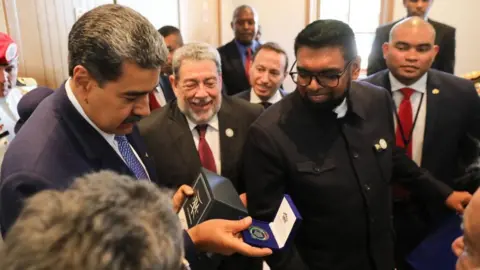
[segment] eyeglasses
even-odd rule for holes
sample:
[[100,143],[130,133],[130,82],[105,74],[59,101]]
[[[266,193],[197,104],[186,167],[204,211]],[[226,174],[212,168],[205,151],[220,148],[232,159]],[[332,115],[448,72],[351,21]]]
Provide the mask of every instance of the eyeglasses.
[[318,84],[323,87],[330,88],[338,87],[340,79],[346,72],[348,68],[354,60],[350,60],[352,61],[347,62],[345,69],[341,72],[336,74],[316,73],[307,72],[303,71],[295,72],[292,71],[296,64],[296,60],[289,73],[293,81],[299,86],[305,87],[310,85],[314,76]]

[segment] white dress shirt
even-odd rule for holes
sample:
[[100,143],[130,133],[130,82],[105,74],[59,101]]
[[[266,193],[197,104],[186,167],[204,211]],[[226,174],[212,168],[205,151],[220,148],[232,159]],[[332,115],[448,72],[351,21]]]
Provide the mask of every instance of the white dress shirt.
[[[85,113],[83,109],[73,93],[70,83],[71,82],[70,77],[65,84],[65,87],[68,98],[72,104],[82,117],[101,135],[114,150],[125,163],[126,163],[119,149],[117,141],[115,139],[115,134],[109,134],[99,129],[89,118]],[[146,168],[142,161],[133,147],[129,144],[135,156],[142,166],[146,173],[148,177],[150,177]]]
[[[413,126],[412,142],[412,160],[419,166],[421,166],[425,128],[427,99],[427,73],[413,84],[408,86],[405,85],[400,82],[389,71],[389,77],[394,101],[397,109],[397,114],[401,102],[403,99],[403,94],[399,90],[403,88],[410,88],[415,90],[410,99],[412,106],[412,123],[414,122],[418,110],[418,117],[414,127]],[[398,122],[394,114],[395,131],[396,131]],[[423,93],[423,98],[421,106],[420,102]]]
[[167,102],[162,89],[160,85],[160,84],[155,88],[154,93],[154,95],[157,101],[161,107],[165,106]]
[[[221,160],[220,145],[219,126],[219,122],[216,114],[207,124],[207,128],[205,138],[212,152],[214,158],[217,171],[216,174],[221,174]],[[198,132],[196,129],[197,124],[193,122],[187,117],[186,117],[188,124],[194,140],[198,152],[199,141],[200,137]]]
[[[253,103],[258,104],[263,102],[263,100],[259,97],[258,96],[253,89],[251,89],[250,94],[250,103]],[[282,96],[279,90],[277,90],[275,94],[270,97],[266,102],[273,104],[281,100],[282,98]]]

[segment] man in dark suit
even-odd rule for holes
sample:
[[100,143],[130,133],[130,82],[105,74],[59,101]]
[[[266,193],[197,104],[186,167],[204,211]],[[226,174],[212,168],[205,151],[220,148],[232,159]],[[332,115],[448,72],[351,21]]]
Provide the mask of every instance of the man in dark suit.
[[234,39],[230,42],[218,48],[221,57],[222,65],[222,76],[225,89],[223,90],[229,95],[233,95],[246,89],[250,88],[249,79],[249,70],[253,59],[253,55],[261,44],[255,39],[258,28],[258,15],[252,7],[247,5],[243,5],[236,8],[233,14],[231,25],[232,29],[234,32]]
[[[471,81],[430,68],[439,47],[434,44],[435,30],[430,24],[417,17],[410,17],[393,26],[389,42],[382,45],[388,69],[377,73],[367,78],[366,81],[389,90],[393,98],[396,110],[393,116],[395,120],[397,146],[404,147],[415,163],[431,172],[433,176],[455,189],[464,189],[452,180],[465,176],[467,167],[478,158],[477,148],[472,138],[480,140],[480,100]],[[450,213],[446,207],[439,205],[431,205],[426,208],[422,199],[401,191],[397,186],[394,193],[394,223],[398,238],[396,245],[397,269],[411,269],[405,261],[406,256]],[[448,112],[441,108],[449,108]]]
[[[68,46],[69,50],[69,78],[66,83],[44,100],[40,104],[24,125],[7,151],[1,171],[0,180],[0,222],[3,235],[7,232],[16,219],[23,206],[23,201],[40,190],[51,189],[63,190],[69,186],[75,178],[94,171],[111,170],[121,174],[127,174],[139,180],[158,182],[152,158],[148,154],[135,124],[140,118],[149,114],[148,95],[157,85],[161,66],[165,60],[167,52],[161,36],[147,19],[132,9],[117,5],[103,5],[84,14],[73,26],[69,34]],[[193,266],[197,257],[195,248],[201,251],[220,251],[224,254],[239,252],[249,255],[263,256],[271,251],[257,249],[244,244],[235,237],[236,232],[249,226],[252,221],[248,219],[240,221],[212,220],[198,225],[184,233],[186,256]],[[185,194],[193,194],[193,189],[184,186],[174,195],[174,205],[179,205]]]
[[[436,32],[435,44],[439,46],[439,51],[432,65],[432,68],[453,74],[455,65],[456,31],[454,27],[427,18],[429,10],[434,0],[402,0],[407,11],[407,17],[416,16],[423,18],[429,22],[434,28]],[[382,50],[382,45],[389,40],[389,33],[393,26],[401,20],[377,28],[375,38],[373,42],[372,49],[368,61],[367,75],[370,75],[387,68]]]
[[159,85],[154,89],[156,90],[149,94],[149,102],[150,110],[152,111],[159,108],[165,106],[169,102],[175,98],[168,76],[171,75],[172,71],[171,64],[172,66],[172,57],[175,50],[183,46],[183,39],[181,35],[180,30],[173,26],[168,25],[161,27],[158,31],[163,37],[168,50],[167,61],[162,65],[161,69],[161,73],[159,81]]
[[[161,185],[176,188],[182,185],[191,185],[196,178],[202,166],[214,172],[230,179],[239,192],[243,192],[244,188],[239,179],[240,159],[247,131],[250,125],[263,111],[262,107],[234,97],[222,96],[221,90],[222,82],[220,73],[221,67],[220,57],[216,49],[207,44],[199,43],[190,43],[176,51],[173,60],[173,73],[171,80],[177,99],[171,102],[161,110],[154,112],[140,123],[139,127],[149,152],[155,161],[156,171],[162,180]],[[233,258],[223,262],[221,269],[250,269],[249,262],[244,258]]]
[[294,239],[287,247],[266,259],[272,269],[322,269],[337,270],[358,269],[373,270],[394,269],[393,248],[393,232],[391,222],[391,200],[389,184],[393,175],[402,176],[398,181],[416,188],[431,200],[440,203],[445,202],[451,207],[461,211],[472,195],[465,192],[453,192],[449,187],[418,168],[405,154],[403,150],[395,147],[391,100],[387,91],[367,83],[351,82],[360,71],[360,61],[357,55],[354,33],[347,24],[334,20],[319,20],[309,25],[299,33],[295,40],[295,53],[297,60],[297,71],[290,73],[297,86],[297,90],[269,108],[252,124],[245,144],[242,175],[246,185],[249,213],[256,219],[272,222],[285,193],[290,195],[303,219]]
[[288,57],[285,51],[277,44],[272,42],[268,42],[259,47],[253,57],[252,67],[250,68],[249,75],[251,88],[235,95],[252,103],[261,104],[265,109],[282,99],[287,94],[281,87],[282,84],[287,75],[288,61]]

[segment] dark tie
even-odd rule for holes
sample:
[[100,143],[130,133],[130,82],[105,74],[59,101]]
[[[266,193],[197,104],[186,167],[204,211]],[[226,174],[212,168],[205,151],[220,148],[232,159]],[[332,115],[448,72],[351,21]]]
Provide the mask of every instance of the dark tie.
[[149,102],[150,110],[152,111],[161,107],[157,100],[155,96],[154,91],[153,91],[151,92],[150,92],[148,96],[149,96]]
[[115,140],[117,141],[119,150],[123,158],[129,169],[133,172],[137,179],[142,180],[148,180],[149,178],[145,170],[140,162],[134,153],[126,137],[127,136],[115,136]]
[[259,103],[265,108],[263,109],[266,109],[272,105],[272,103],[264,101]]
[[245,68],[246,76],[248,80],[249,78],[249,72],[252,60],[252,50],[250,47],[246,49],[246,53]]
[[205,137],[208,125],[198,125],[197,124],[196,129],[199,135],[199,140],[198,151],[202,166],[207,169],[215,173],[217,172],[216,167],[215,160],[212,152],[210,147],[207,142]]
[[[408,88],[399,89],[403,95],[403,98],[400,104],[398,114],[398,120],[396,132],[396,144],[397,146],[405,149],[408,157],[412,160],[412,140],[413,118],[412,105],[410,99],[415,90]],[[404,201],[409,199],[410,192],[403,187],[398,184],[394,183],[392,186],[393,196],[395,200],[399,200]]]

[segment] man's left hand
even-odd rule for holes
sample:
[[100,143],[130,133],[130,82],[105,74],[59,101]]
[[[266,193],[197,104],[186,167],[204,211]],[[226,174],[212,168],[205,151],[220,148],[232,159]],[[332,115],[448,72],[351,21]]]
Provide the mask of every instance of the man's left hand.
[[194,193],[194,191],[190,186],[186,185],[182,185],[176,192],[173,197],[173,206],[175,213],[179,213],[178,212],[183,203],[186,198],[193,195]]
[[471,193],[461,191],[463,192],[454,191],[453,193],[449,195],[445,202],[446,205],[450,208],[457,211],[457,212],[461,214],[463,213],[466,206],[470,201],[472,197]]

